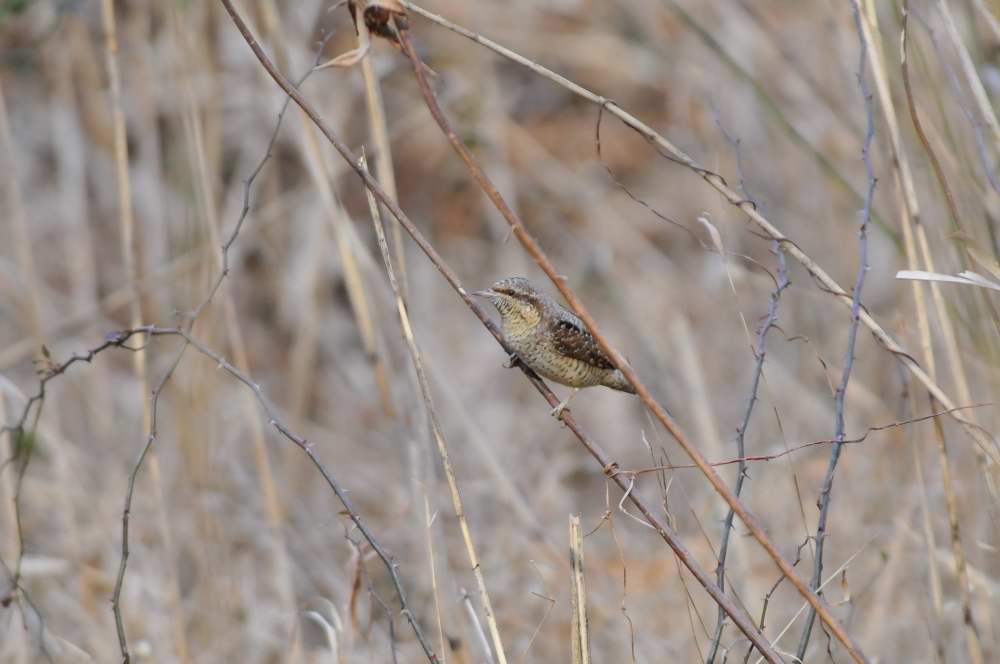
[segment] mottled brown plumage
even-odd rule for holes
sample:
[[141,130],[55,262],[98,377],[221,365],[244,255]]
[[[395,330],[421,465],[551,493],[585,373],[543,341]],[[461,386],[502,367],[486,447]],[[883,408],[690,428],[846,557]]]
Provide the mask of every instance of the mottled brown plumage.
[[524,363],[540,375],[562,384],[576,388],[572,394],[553,411],[557,416],[580,388],[601,385],[630,393],[635,392],[620,370],[616,369],[577,316],[537,289],[526,278],[512,277],[497,282],[489,289],[474,294],[489,298],[501,315],[503,336],[508,345]]

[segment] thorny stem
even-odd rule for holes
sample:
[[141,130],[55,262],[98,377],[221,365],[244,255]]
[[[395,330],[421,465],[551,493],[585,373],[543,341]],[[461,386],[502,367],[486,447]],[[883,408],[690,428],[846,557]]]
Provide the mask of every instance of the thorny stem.
[[158,403],[163,390],[183,358],[187,344],[185,343],[181,350],[176,354],[170,366],[152,393],[150,430],[146,440],[129,475],[128,484],[122,516],[122,539],[120,563],[111,601],[119,644],[124,664],[128,664],[130,660],[126,634],[124,627],[120,601],[129,554],[129,522],[132,501],[136,479],[144,460],[151,449],[157,437]]
[[[763,631],[765,628],[765,622],[768,608],[772,597],[786,577],[783,573],[775,582],[767,593],[764,595],[759,622],[759,628]],[[802,552],[804,548],[808,545],[808,538],[806,541],[802,542],[797,549],[796,557],[792,564],[796,567],[801,560]],[[752,647],[748,648],[744,658],[744,664],[748,663],[753,651]]]
[[345,533],[345,538],[355,550],[361,575],[364,580],[367,589],[370,595],[380,607],[386,615],[387,619],[387,628],[389,639],[389,646],[393,664],[398,664],[397,649],[397,642],[395,630],[395,617],[389,606],[382,598],[375,589],[364,562],[364,556],[359,542],[350,537],[349,533]]
[[[866,441],[871,433],[936,419],[955,411],[968,410],[997,405],[996,401],[957,407],[953,409],[933,411],[924,415],[879,425],[871,425],[860,435],[854,438],[839,440],[834,438],[810,441],[790,446],[778,453],[762,455],[749,455],[710,462],[713,467],[737,464],[744,462],[766,462],[775,460],[805,449],[821,445],[830,445],[837,443],[844,445],[858,444]],[[650,473],[659,473],[666,470],[693,469],[698,468],[693,464],[659,464],[652,467],[621,469],[620,473],[630,476],[638,476]]]
[[[857,333],[860,325],[861,295],[868,266],[867,230],[871,215],[872,198],[877,184],[869,150],[875,133],[871,93],[868,86],[866,69],[868,53],[868,46],[861,23],[860,8],[856,0],[852,0],[852,9],[860,47],[857,79],[866,115],[866,128],[862,150],[862,157],[868,182],[858,235],[859,263],[852,295],[851,320],[840,383],[835,394],[835,434],[827,469],[818,500],[819,516],[815,538],[814,564],[810,587],[818,591],[822,583],[824,545],[834,477],[846,435],[845,430],[844,402],[853,367]],[[804,661],[816,615],[815,609],[810,607],[796,653],[796,661]]]
[[[772,252],[776,255],[778,263],[777,283],[770,297],[766,318],[758,330],[754,352],[756,360],[751,380],[750,396],[740,425],[737,430],[736,442],[739,460],[738,472],[735,489],[735,496],[740,497],[746,476],[745,437],[758,396],[758,391],[765,363],[767,334],[777,323],[778,304],[782,293],[790,284],[787,273],[787,266],[784,254],[779,243],[775,242]],[[725,590],[725,569],[735,512],[730,508],[725,519],[716,572],[716,580],[721,590]],[[714,636],[706,660],[707,664],[712,664],[717,654],[725,622],[725,614],[719,610]]]

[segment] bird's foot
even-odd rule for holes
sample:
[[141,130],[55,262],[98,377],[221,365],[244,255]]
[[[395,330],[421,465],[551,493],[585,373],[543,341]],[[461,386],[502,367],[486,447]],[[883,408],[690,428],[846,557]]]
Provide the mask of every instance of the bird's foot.
[[562,414],[567,408],[568,405],[575,395],[579,392],[580,388],[575,388],[566,399],[561,402],[554,408],[550,412],[553,417],[561,418]]
[[508,355],[508,360],[504,363],[503,367],[508,369],[513,368],[516,366],[519,360],[518,356],[514,352]]

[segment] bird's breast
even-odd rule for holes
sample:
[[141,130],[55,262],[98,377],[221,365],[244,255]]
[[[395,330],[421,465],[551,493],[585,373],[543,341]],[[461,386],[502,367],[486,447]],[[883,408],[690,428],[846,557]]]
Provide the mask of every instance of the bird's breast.
[[560,352],[549,337],[535,326],[518,326],[504,326],[504,336],[509,347],[517,354],[520,359],[542,377],[573,387],[584,387],[602,384],[606,371]]

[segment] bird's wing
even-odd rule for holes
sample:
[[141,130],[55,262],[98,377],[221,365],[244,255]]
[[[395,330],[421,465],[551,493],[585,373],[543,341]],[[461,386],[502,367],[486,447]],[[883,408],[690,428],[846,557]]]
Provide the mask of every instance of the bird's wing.
[[598,345],[592,335],[578,317],[569,311],[559,307],[554,317],[555,332],[552,336],[554,344],[558,352],[601,369],[613,369],[614,366]]

